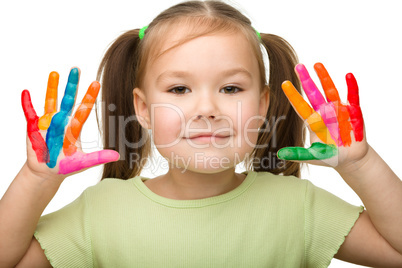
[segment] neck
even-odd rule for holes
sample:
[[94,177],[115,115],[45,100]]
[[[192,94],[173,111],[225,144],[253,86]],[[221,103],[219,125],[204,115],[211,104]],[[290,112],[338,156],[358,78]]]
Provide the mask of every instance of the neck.
[[183,171],[183,169],[175,168],[170,168],[166,174],[161,176],[156,179],[150,180],[151,181],[155,180],[153,185],[159,184],[159,186],[150,189],[158,194],[168,198],[183,200],[201,199],[220,195],[228,192],[239,186],[243,181],[246,176],[243,174],[236,174],[234,168],[229,169],[213,174],[200,173],[188,170]]

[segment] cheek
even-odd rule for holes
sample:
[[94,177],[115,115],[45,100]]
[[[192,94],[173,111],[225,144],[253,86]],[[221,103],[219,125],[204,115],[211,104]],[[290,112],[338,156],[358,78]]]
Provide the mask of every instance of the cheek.
[[180,109],[173,106],[163,105],[165,106],[160,105],[159,107],[153,107],[153,111],[150,111],[151,117],[151,127],[154,139],[155,145],[164,145],[172,143],[176,141],[179,137],[183,135],[182,131],[184,123],[184,118],[183,114]]
[[242,123],[241,135],[245,141],[248,146],[254,147],[256,144],[258,136],[258,129],[261,125],[264,119],[265,119],[258,115],[258,110],[256,109],[244,109],[244,110],[241,117]]

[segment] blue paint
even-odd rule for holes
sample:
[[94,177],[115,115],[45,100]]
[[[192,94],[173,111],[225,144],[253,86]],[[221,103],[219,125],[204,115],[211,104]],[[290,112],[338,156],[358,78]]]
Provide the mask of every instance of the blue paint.
[[57,159],[60,153],[63,146],[65,128],[69,120],[69,116],[71,115],[73,108],[78,85],[79,77],[79,72],[77,68],[73,68],[70,72],[68,79],[68,81],[63,98],[61,103],[60,110],[57,114],[54,115],[49,126],[46,137],[46,143],[49,149],[50,161],[47,163],[48,167],[53,168],[57,165]]

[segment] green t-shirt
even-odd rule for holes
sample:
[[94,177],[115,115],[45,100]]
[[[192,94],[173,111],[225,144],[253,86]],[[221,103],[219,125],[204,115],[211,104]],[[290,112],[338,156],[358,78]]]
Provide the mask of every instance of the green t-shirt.
[[60,210],[41,217],[35,235],[45,252],[53,267],[142,267],[173,268],[220,267],[248,267],[327,267],[357,219],[363,208],[353,206],[304,180],[293,177],[279,176],[264,172],[248,172],[247,177],[240,186],[229,192],[218,196],[195,200],[175,200],[162,197],[152,192],[143,182],[147,178],[137,177],[128,180],[106,179],[84,191],[78,199]]

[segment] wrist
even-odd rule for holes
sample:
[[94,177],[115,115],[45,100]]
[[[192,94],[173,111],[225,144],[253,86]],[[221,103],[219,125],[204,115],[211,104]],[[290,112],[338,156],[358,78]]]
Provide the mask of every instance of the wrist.
[[26,185],[30,187],[37,188],[37,187],[43,190],[43,188],[51,190],[55,189],[57,191],[66,176],[65,175],[53,174],[37,172],[33,170],[29,167],[28,163],[26,162],[21,169],[18,175],[23,181],[24,179],[24,185]]
[[350,161],[340,166],[334,168],[342,177],[349,177],[354,176],[361,173],[361,172],[369,170],[372,164],[374,158],[375,160],[377,155],[378,156],[372,147],[368,145],[367,149],[364,153],[359,159],[354,161]]

